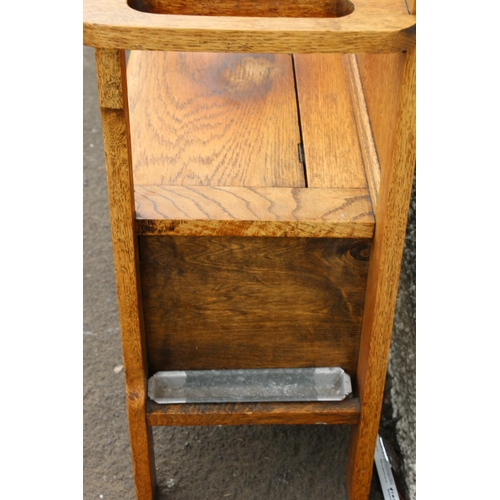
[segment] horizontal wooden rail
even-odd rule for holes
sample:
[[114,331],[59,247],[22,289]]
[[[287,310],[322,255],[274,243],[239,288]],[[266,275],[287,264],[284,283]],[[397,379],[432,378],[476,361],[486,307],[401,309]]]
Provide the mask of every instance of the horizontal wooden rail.
[[355,11],[343,17],[243,17],[212,15],[192,15],[160,14],[138,11],[128,5],[127,0],[84,0],[84,44],[96,47],[115,49],[181,51],[277,53],[341,53],[385,53],[403,51],[415,45],[415,16],[408,16],[404,0],[356,0]]
[[138,235],[217,236],[329,237],[372,238],[374,231],[375,223],[368,189],[300,188],[266,188],[187,186],[135,186],[136,214],[136,227]]
[[164,426],[168,425],[183,426],[208,425],[233,425],[284,424],[296,425],[305,424],[355,424],[359,422],[359,400],[355,398],[349,398],[339,402],[282,403],[250,403],[161,405],[149,400],[147,404],[147,423],[151,426]]

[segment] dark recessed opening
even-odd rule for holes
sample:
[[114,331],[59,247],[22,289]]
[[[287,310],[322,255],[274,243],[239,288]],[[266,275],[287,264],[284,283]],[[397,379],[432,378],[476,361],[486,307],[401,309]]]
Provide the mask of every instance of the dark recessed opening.
[[338,18],[351,14],[355,8],[353,3],[349,0],[287,0],[203,0],[196,2],[188,2],[184,0],[128,0],[129,7],[142,12],[161,14],[204,16],[230,16],[253,17],[316,18]]

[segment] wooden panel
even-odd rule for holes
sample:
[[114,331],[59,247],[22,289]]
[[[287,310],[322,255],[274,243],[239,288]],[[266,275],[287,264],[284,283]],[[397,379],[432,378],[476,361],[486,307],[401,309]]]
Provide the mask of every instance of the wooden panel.
[[171,369],[210,369],[339,366],[354,375],[364,299],[369,247],[369,240],[289,238],[235,238],[145,236],[140,238],[143,297],[150,373]]
[[129,5],[139,11],[163,14],[174,14],[205,16],[237,16],[260,17],[312,17],[316,18],[329,17],[341,17],[349,14],[354,10],[354,6],[350,0],[295,0],[291,2],[283,2],[255,0],[219,0],[215,2],[211,0],[199,0],[195,2],[188,2],[184,0],[129,0]]
[[374,54],[364,54],[356,55],[365,98],[381,169],[389,168],[392,158],[392,150],[395,138],[394,134],[399,100],[405,55],[400,53],[381,56]]
[[132,52],[128,68],[131,123],[132,152],[135,185],[178,185],[275,186],[300,187],[305,185],[302,165],[299,161],[298,148],[300,138],[291,57],[286,55]]
[[378,202],[378,195],[380,187],[380,166],[372,132],[370,121],[364,97],[356,56],[352,54],[343,56],[344,65],[349,76],[349,80],[351,93],[351,99],[358,131],[358,135],[365,172],[372,202],[373,209],[375,212]]
[[373,237],[374,221],[368,190],[354,189],[253,188],[159,186],[135,186],[136,212],[138,235],[159,235],[163,234],[191,236],[269,236],[292,237],[349,237],[364,238]]
[[339,18],[323,18],[200,16],[145,14],[130,8],[125,0],[85,0],[83,16],[84,26],[84,44],[97,47],[142,50],[217,52],[292,53],[322,52],[327,53],[386,53],[405,50],[415,45],[415,18],[407,15],[405,0],[355,0],[356,8],[352,14]]
[[359,420],[359,400],[355,398],[349,398],[341,402],[282,403],[244,403],[222,404],[197,404],[161,405],[148,400],[147,409],[147,419],[148,425],[156,426],[165,425],[187,426],[198,425],[245,425],[268,424],[292,425],[309,424],[356,424]]
[[314,55],[295,55],[294,59],[297,83],[297,90],[300,112],[301,126],[304,145],[307,176],[308,187],[367,188],[367,183],[359,143],[356,123],[350,93],[350,85],[341,56],[332,54],[328,55],[318,54]]

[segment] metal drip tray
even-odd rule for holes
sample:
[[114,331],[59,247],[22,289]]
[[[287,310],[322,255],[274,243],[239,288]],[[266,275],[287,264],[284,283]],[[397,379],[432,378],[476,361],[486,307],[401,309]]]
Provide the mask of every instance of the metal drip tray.
[[159,404],[200,403],[257,402],[331,401],[341,401],[352,392],[350,376],[340,367],[323,367],[319,368],[252,369],[226,370],[161,371],[154,374],[148,381],[148,397]]

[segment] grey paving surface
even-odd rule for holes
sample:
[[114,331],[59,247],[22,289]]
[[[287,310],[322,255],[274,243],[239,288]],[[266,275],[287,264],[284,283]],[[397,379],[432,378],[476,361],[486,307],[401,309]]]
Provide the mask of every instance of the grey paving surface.
[[[157,469],[162,499],[185,499],[296,500],[345,499],[344,479],[349,428],[344,426],[256,426],[250,427],[156,428],[154,433]],[[114,280],[102,138],[92,49],[84,47],[84,246],[84,315],[83,338],[84,372],[84,499],[135,499],[124,394],[124,378]],[[414,339],[412,291],[412,256],[406,252],[406,266],[399,297],[396,337],[391,363],[393,375],[384,405],[383,431],[398,452],[396,434],[401,436],[403,480],[408,479],[412,489],[414,456],[414,392],[397,375],[402,366],[406,380],[414,380]],[[382,500],[375,473],[370,500]],[[396,404],[393,415],[392,400]]]
[[415,179],[409,213],[407,229],[396,308],[388,371],[390,382],[390,396],[395,428],[395,435],[396,445],[400,448],[401,462],[401,474],[405,481],[408,499],[415,500],[416,496],[416,181]]

